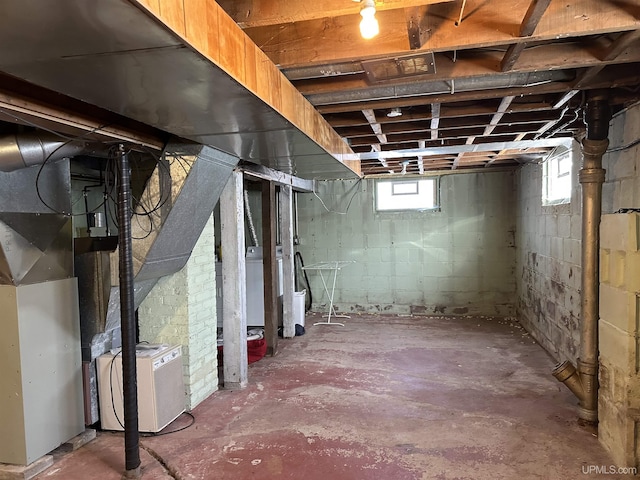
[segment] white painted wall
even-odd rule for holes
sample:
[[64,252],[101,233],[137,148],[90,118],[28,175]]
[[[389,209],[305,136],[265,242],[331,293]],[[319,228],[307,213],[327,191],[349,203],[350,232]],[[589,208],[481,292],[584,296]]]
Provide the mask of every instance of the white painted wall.
[[140,340],[152,343],[165,343],[182,345],[186,406],[189,411],[215,391],[218,387],[216,332],[217,327],[216,318],[214,237],[213,217],[211,217],[203,230],[185,267],[172,275],[161,278],[139,308]]

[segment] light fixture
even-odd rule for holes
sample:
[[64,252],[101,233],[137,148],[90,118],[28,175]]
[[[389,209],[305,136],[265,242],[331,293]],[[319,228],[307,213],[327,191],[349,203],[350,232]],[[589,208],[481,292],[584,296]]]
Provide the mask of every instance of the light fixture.
[[379,34],[379,25],[375,15],[376,12],[374,0],[363,0],[360,12],[362,19],[360,23],[360,30],[361,34],[364,39],[370,39]]
[[400,108],[398,107],[394,107],[388,112],[386,116],[390,118],[392,118],[402,116],[402,112]]

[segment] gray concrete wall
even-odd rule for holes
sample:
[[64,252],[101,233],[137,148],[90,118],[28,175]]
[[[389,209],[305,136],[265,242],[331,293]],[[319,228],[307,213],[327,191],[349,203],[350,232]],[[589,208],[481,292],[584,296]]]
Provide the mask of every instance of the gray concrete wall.
[[[299,194],[299,249],[306,265],[326,260],[354,260],[354,264],[341,270],[336,283],[335,301],[340,312],[386,312],[404,314],[469,314],[506,316],[514,314],[515,292],[515,211],[514,178],[512,172],[492,172],[441,176],[441,211],[430,212],[377,213],[374,209],[375,180],[318,182],[318,195],[332,212],[328,212],[314,194]],[[317,272],[309,272],[315,309],[327,308],[327,299]]]
[[578,182],[578,172],[581,160],[579,155],[574,155],[572,174],[572,192],[570,204],[542,206],[542,188],[543,170],[542,165],[533,164],[522,167],[516,173],[517,206],[516,225],[516,235],[517,253],[516,258],[517,316],[525,328],[557,359],[576,359],[579,343],[579,331],[581,266],[581,209],[580,186]]
[[611,123],[609,153],[603,157],[603,166],[607,170],[603,193],[603,215],[601,224],[600,275],[599,366],[599,381],[600,385],[598,411],[599,421],[598,436],[618,466],[637,466],[640,461],[640,452],[637,446],[640,426],[637,413],[640,409],[640,346],[638,340],[640,333],[640,217],[637,213],[615,213],[622,208],[640,208],[640,145],[621,148],[632,144],[640,138],[640,104],[614,117]]

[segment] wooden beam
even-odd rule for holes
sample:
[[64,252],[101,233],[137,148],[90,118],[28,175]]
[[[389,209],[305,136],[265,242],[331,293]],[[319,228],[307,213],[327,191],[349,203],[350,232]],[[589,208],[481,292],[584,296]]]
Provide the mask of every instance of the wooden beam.
[[224,289],[222,312],[223,317],[222,322],[224,331],[223,368],[224,388],[229,389],[245,388],[248,382],[246,333],[247,329],[246,298],[246,275],[244,226],[243,177],[241,172],[233,171],[220,197],[221,230],[221,243],[224,247],[224,260],[222,264],[222,273],[223,285],[216,286]]
[[519,33],[520,37],[527,37],[533,35],[534,32],[543,15],[551,2],[551,0],[532,0],[521,24]]
[[[405,81],[389,81],[379,85],[370,85],[364,76],[353,76],[334,78],[329,81],[317,79],[296,82],[296,86],[302,94],[312,99],[314,95],[345,91],[349,91],[349,101],[356,100],[361,92],[381,92],[398,97],[405,92],[415,94],[418,90],[426,94],[434,89],[451,92],[451,79],[456,80],[455,91],[459,91],[460,80],[479,81],[487,84],[488,80],[506,78],[499,71],[500,60],[502,56],[499,52],[483,51],[459,57],[455,63],[441,55],[435,60],[439,66],[438,71],[434,74],[414,79],[411,83]],[[596,51],[605,47],[609,43],[602,39],[598,39],[585,44],[575,43],[566,43],[543,45],[524,51],[516,67],[505,75],[528,74],[541,75],[545,72],[556,72],[602,65],[603,63],[612,64],[640,62],[640,49],[629,47],[615,59],[603,61],[596,56]],[[573,77],[573,73],[565,73],[566,77]],[[398,87],[391,93],[390,87]]]
[[428,38],[428,33],[426,24],[426,20],[428,12],[428,8],[422,6],[420,7],[406,8],[405,11],[409,44],[411,50],[420,49]]
[[314,191],[315,181],[301,178],[288,174],[284,172],[275,170],[265,166],[241,160],[238,165],[238,167],[245,175],[259,179],[272,181],[277,185],[290,186],[296,191],[310,193]]
[[294,268],[294,244],[293,240],[294,232],[294,216],[293,197],[294,193],[290,185],[280,186],[279,203],[279,208],[281,220],[282,266],[283,304],[283,338],[291,338],[295,336],[294,298],[295,285]]
[[[528,86],[479,90],[458,91],[453,94],[447,93],[438,93],[391,99],[364,99],[358,102],[315,106],[321,114],[348,112],[367,108],[376,109],[384,109],[398,107],[420,106],[436,102],[461,102],[476,101],[507,96],[545,95],[566,92],[572,89],[572,83],[559,81]],[[607,78],[602,78],[588,85],[590,89],[603,88],[609,88],[616,86],[637,85],[640,76],[634,71],[625,72],[616,71]]]
[[381,126],[377,121],[375,114],[372,109],[366,109],[361,111],[362,112],[374,133],[377,137],[381,145],[382,144],[386,144],[387,140],[386,135],[383,134]]
[[[507,0],[468,0],[467,11],[471,12],[458,27],[454,26],[460,9],[452,8],[450,3],[430,5],[427,16],[429,36],[420,47],[434,52],[461,51],[466,49],[491,47],[522,42],[554,40],[558,38],[577,37],[640,29],[640,21],[624,3],[608,3],[604,10],[599,0],[581,0],[566,5],[562,2],[552,2],[530,37],[519,37],[521,21],[525,16],[529,4]],[[396,56],[413,53],[406,35],[406,17],[403,10],[388,10],[378,12],[381,34],[371,41],[361,39],[357,27],[358,15],[318,19],[297,23],[284,23],[280,26],[250,28],[245,31],[259,47],[278,65],[283,68],[311,63],[317,64],[360,59],[383,55]],[[286,2],[307,7],[308,2]]]
[[[358,3],[342,0],[326,0],[314,2],[293,1],[277,2],[270,0],[217,0],[223,8],[242,28],[283,24],[325,18],[334,18],[340,16],[358,14],[360,9]],[[386,0],[382,2],[376,2],[376,9],[380,11],[418,7],[429,4],[452,2],[456,0]]]
[[365,162],[369,160],[378,160],[383,157],[389,161],[392,159],[398,160],[398,159],[415,157],[419,155],[426,157],[449,155],[456,155],[463,152],[476,152],[499,151],[505,149],[536,148],[554,147],[567,144],[571,142],[572,138],[550,138],[546,139],[501,142],[492,142],[480,144],[462,145],[456,145],[441,147],[430,147],[423,150],[418,149],[393,150],[374,153],[363,153],[359,154],[361,161]]
[[604,61],[608,61],[613,60],[623,53],[625,49],[635,42],[640,38],[640,30],[633,31],[629,31],[621,34],[611,45],[607,52],[602,59]]
[[[487,105],[470,105],[459,106],[454,103],[450,104],[443,103],[441,106],[441,112],[440,116],[441,120],[450,118],[455,119],[476,116],[491,115],[495,112],[495,108]],[[350,115],[339,114],[339,116],[328,114],[325,118],[333,128],[337,129],[368,124],[360,119],[356,119]],[[550,103],[540,102],[533,103],[512,103],[509,114],[518,114],[532,112],[542,112],[554,108]],[[425,113],[416,113],[410,112],[404,113],[400,118],[387,118],[381,119],[381,123],[392,125],[398,123],[403,123],[414,120],[421,121],[427,121],[431,119],[431,113],[427,114],[425,108]],[[362,117],[358,114],[358,118]]]
[[434,140],[438,138],[438,125],[439,127],[441,104],[439,103],[432,103],[431,108],[432,116],[430,125],[431,133],[431,139]]
[[[488,167],[496,161],[498,157],[499,157],[509,150],[507,149],[502,149],[484,166]],[[522,140],[526,134],[524,133],[520,133],[514,138],[514,142],[518,142]]]
[[523,43],[517,43],[510,45],[501,61],[500,65],[500,69],[503,73],[512,69],[526,46],[526,43],[522,42]]
[[[634,31],[629,31],[622,34],[611,44],[606,53],[602,56],[602,61],[606,62],[614,60],[620,56],[628,47],[640,38],[640,30],[636,30]],[[589,68],[580,75],[576,80],[575,87],[579,88],[595,77],[606,65],[604,64],[600,64]]]
[[[0,89],[0,119],[14,123],[33,124],[45,129],[50,129],[73,136],[79,136],[86,140],[111,141],[122,141],[144,146],[156,150],[162,150],[166,142],[160,137],[118,125],[118,120],[113,120],[107,125],[95,115],[89,115],[37,99],[17,93],[11,90]],[[145,126],[148,131],[152,127]]]
[[316,107],[321,114],[329,113],[349,112],[355,109],[368,108],[391,108],[397,106],[406,106],[423,105],[435,102],[443,102],[447,101],[454,102],[476,101],[501,97],[507,95],[520,95],[543,94],[565,92],[571,88],[570,84],[562,82],[555,83],[537,86],[535,88],[527,87],[477,91],[458,92],[453,95],[443,94],[428,95],[420,97],[413,97],[404,99],[382,100],[374,100],[359,102],[356,104],[347,104],[325,105]]
[[273,182],[262,180],[262,221],[263,255],[264,301],[265,327],[265,338],[267,345],[267,354],[274,357],[278,352],[278,306],[277,297],[278,271],[276,263],[276,223],[277,221],[275,213],[275,186]]
[[566,93],[553,105],[552,109],[557,109],[562,107],[573,98],[576,94],[580,92],[580,90],[573,89]]
[[491,134],[500,121],[509,107],[515,96],[505,96],[502,100],[499,106],[497,112],[493,116],[491,120],[489,125],[487,125],[484,131],[483,135],[487,136]]
[[[424,160],[423,156],[419,156],[416,158],[418,158],[417,162],[419,173],[420,175],[424,174]],[[426,141],[422,140],[418,141],[419,148],[424,149],[426,145]]]

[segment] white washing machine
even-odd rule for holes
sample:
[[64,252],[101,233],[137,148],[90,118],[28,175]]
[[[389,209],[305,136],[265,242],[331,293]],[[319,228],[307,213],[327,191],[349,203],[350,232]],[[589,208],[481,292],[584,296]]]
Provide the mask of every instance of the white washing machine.
[[[248,247],[245,260],[246,264],[246,291],[247,313],[247,326],[264,326],[265,319],[264,308],[264,287],[263,264],[263,252],[262,247]],[[223,324],[222,315],[223,287],[222,289],[222,263],[216,262],[216,294],[218,327],[222,328]],[[276,259],[278,282],[277,295],[280,300],[283,293],[283,276],[282,247],[278,246],[276,250]]]

